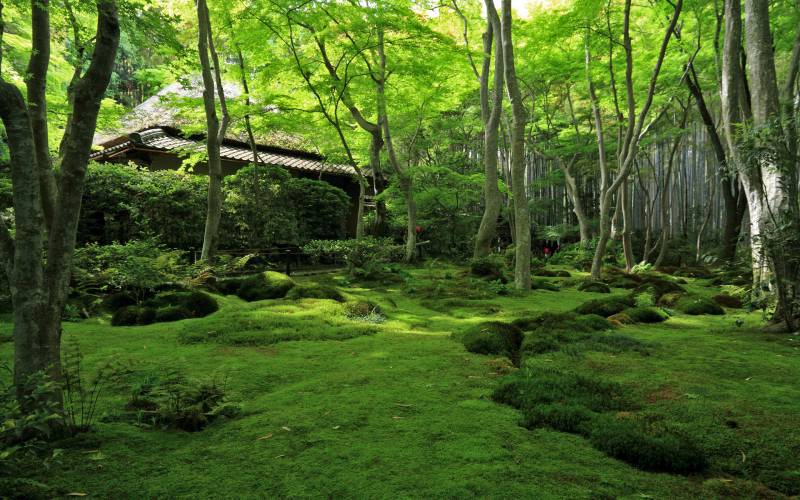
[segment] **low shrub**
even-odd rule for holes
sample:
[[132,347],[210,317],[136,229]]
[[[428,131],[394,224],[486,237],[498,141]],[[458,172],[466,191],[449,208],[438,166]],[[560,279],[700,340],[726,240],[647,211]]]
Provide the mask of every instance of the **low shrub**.
[[469,328],[460,335],[460,340],[467,350],[476,354],[497,355],[503,355],[507,356],[513,360],[515,359],[522,343],[523,337],[522,330],[511,324],[500,322],[484,322]]
[[719,294],[712,297],[712,300],[722,307],[733,308],[742,308],[743,304],[741,298],[725,294]]
[[155,322],[170,322],[193,318],[192,312],[184,306],[180,305],[170,306],[162,308],[156,310],[155,317]]
[[236,293],[240,298],[249,302],[262,300],[283,298],[295,285],[294,281],[286,275],[281,273],[270,271],[265,272],[243,278],[239,281],[240,285]]
[[155,309],[148,307],[140,307],[137,317],[137,325],[148,325],[154,323],[156,320],[157,313]]
[[132,305],[122,307],[116,310],[111,319],[111,324],[114,326],[128,326],[137,325],[140,312],[141,312],[141,308],[137,306]]
[[602,282],[596,281],[587,280],[582,283],[577,287],[579,291],[599,293],[610,293],[610,289],[609,286]]
[[575,312],[579,314],[595,314],[604,317],[608,317],[618,313],[634,305],[634,301],[627,297],[608,297],[610,298],[595,299],[585,302],[576,308]]
[[622,313],[627,315],[630,319],[636,323],[659,323],[667,320],[669,317],[665,312],[660,309],[652,307],[639,306],[627,309]]
[[707,463],[704,453],[687,438],[663,429],[654,432],[647,429],[640,423],[634,420],[616,418],[612,416],[604,416],[595,420],[588,438],[593,446],[612,457],[622,460],[643,470],[684,474],[703,471],[706,467]]
[[680,312],[691,315],[724,315],[725,313],[724,309],[718,304],[712,300],[704,297],[690,296],[684,296],[675,303],[675,308]]
[[346,298],[334,287],[323,285],[300,285],[292,287],[284,297],[288,299],[295,300],[306,298],[317,299],[327,299],[339,302],[345,302]]
[[350,319],[372,323],[382,323],[386,318],[380,306],[372,302],[368,301],[359,300],[345,303],[344,308],[345,316]]

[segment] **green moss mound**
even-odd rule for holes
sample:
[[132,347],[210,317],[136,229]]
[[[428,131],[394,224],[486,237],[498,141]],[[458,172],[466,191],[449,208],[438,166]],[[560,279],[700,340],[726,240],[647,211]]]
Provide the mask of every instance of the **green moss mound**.
[[658,299],[657,303],[662,306],[669,307],[674,307],[677,303],[685,294],[678,292],[673,292],[671,293],[667,293],[663,295]]
[[610,456],[624,461],[644,470],[685,474],[703,471],[707,466],[707,461],[703,452],[686,437],[662,429],[649,431],[643,424],[631,419],[622,419],[604,415],[596,419],[589,434],[589,438],[592,445]]
[[586,332],[602,331],[610,328],[609,323],[601,316],[592,314],[586,315],[581,315],[571,312],[564,313],[543,313],[536,316],[516,319],[511,323],[515,326],[526,332],[551,332],[555,331]]
[[664,311],[658,308],[645,306],[638,306],[640,307],[635,307],[624,310],[624,314],[628,316],[634,323],[659,323],[667,320],[669,317]]
[[719,294],[712,297],[712,300],[722,307],[731,308],[743,308],[742,300],[738,297],[733,296],[725,294]]
[[692,296],[684,296],[675,304],[675,308],[682,313],[690,315],[724,315],[725,313],[724,309],[718,304],[712,300],[704,297]]
[[688,439],[666,429],[650,429],[633,418],[617,418],[614,413],[631,411],[636,407],[628,398],[628,392],[619,384],[596,377],[590,377],[549,369],[526,367],[504,378],[492,394],[494,400],[519,409],[522,414],[522,425],[529,428],[547,427],[558,431],[574,433],[588,437],[593,446],[607,454],[645,470],[686,474],[705,470],[707,463],[704,453]]
[[657,302],[663,295],[670,293],[684,293],[685,289],[673,280],[653,274],[642,275],[642,282],[634,289],[633,296],[645,293],[650,293]]
[[585,281],[578,285],[577,289],[584,292],[605,293],[610,293],[610,289],[608,285],[602,282],[588,280],[590,281]]
[[142,325],[148,325],[156,322],[156,309],[148,307],[140,307],[137,317],[137,324]]
[[184,306],[180,305],[175,305],[162,308],[157,310],[155,316],[155,322],[172,322],[192,318],[192,312]]
[[567,346],[578,351],[585,350],[608,352],[636,351],[647,354],[646,344],[633,338],[618,334],[606,333],[614,327],[607,319],[601,316],[592,314],[586,315],[579,315],[575,313],[544,313],[538,316],[515,320],[514,324],[526,332],[520,350],[521,358],[560,350]]
[[243,278],[239,282],[239,286],[235,294],[248,302],[271,299],[276,299],[285,297],[289,291],[295,287],[295,283],[291,278],[284,274],[271,271],[265,272]]
[[346,299],[335,287],[324,285],[302,285],[292,287],[284,297],[288,299],[295,300],[306,298],[317,299],[327,299],[345,303]]
[[505,355],[513,359],[516,357],[523,340],[523,332],[517,327],[509,323],[497,322],[484,322],[469,328],[460,335],[460,339],[462,343],[468,351],[478,354],[495,355]]
[[595,299],[585,302],[576,308],[575,312],[579,314],[595,314],[604,317],[608,317],[618,313],[634,305],[634,300],[629,297],[608,297],[610,298]]
[[541,279],[535,279],[531,281],[531,290],[539,290],[554,291],[556,292],[560,290],[559,286],[554,283]]

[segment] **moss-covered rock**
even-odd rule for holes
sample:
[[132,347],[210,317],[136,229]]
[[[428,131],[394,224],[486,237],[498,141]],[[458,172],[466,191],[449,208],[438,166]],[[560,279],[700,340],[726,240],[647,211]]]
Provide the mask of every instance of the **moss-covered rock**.
[[287,299],[296,300],[305,298],[322,299],[328,299],[340,302],[345,302],[346,298],[334,287],[325,285],[300,285],[292,287],[285,296]]
[[610,287],[606,284],[602,282],[589,280],[581,283],[577,288],[579,291],[599,293],[610,293]]
[[515,358],[518,352],[523,339],[523,332],[517,327],[509,323],[497,322],[484,322],[469,328],[460,335],[460,339],[462,343],[468,351],[479,354],[496,355],[505,355],[511,358]]
[[595,314],[604,317],[608,317],[618,313],[630,307],[634,306],[634,300],[629,297],[607,297],[609,298],[596,299],[590,300],[582,304],[575,309],[575,312],[579,314]]
[[724,315],[725,313],[724,309],[718,304],[712,300],[704,297],[692,296],[684,296],[675,304],[675,308],[680,312],[691,315]]
[[284,298],[289,291],[295,287],[295,282],[288,276],[281,273],[270,271],[265,272],[243,278],[240,281],[240,285],[236,293],[241,298],[249,302],[261,300]]
[[657,323],[665,321],[670,318],[663,310],[654,307],[640,306],[626,309],[623,313],[636,323]]

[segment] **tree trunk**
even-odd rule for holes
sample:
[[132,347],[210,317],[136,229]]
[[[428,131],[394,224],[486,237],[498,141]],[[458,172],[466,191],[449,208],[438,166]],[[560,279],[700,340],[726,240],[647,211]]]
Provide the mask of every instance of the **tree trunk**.
[[[482,116],[484,123],[484,170],[485,174],[484,189],[484,211],[476,237],[473,257],[480,257],[488,255],[491,251],[491,245],[496,235],[497,221],[501,211],[502,199],[498,186],[498,133],[502,111],[502,101],[504,78],[503,52],[501,28],[498,14],[492,1],[487,0],[486,7],[489,20],[484,38],[484,59],[480,82]],[[495,48],[494,76],[491,109],[489,105],[489,89],[488,85],[490,56],[493,42]]]
[[[221,143],[224,138],[229,118],[228,117],[218,59],[213,44],[211,24],[206,0],[197,0],[198,30],[198,48],[201,65],[201,71],[204,88],[203,97],[207,128],[207,159],[209,182],[207,204],[207,212],[201,256],[201,260],[210,261],[214,259],[217,251],[219,241],[219,223],[221,218],[222,202],[222,170],[220,152]],[[220,105],[223,118],[221,124],[217,116],[215,98],[215,88],[220,100]],[[209,53],[214,64],[213,72]]]
[[[0,116],[5,127],[11,159],[12,193],[15,212],[15,234],[13,238],[4,224],[0,224],[0,255],[9,282],[14,310],[14,380],[19,400],[25,411],[34,411],[40,403],[51,402],[61,407],[62,403],[59,390],[42,395],[29,385],[32,376],[42,371],[52,380],[61,381],[60,353],[61,313],[68,293],[72,258],[88,159],[101,101],[109,83],[119,40],[119,25],[115,3],[109,0],[97,2],[98,17],[96,41],[91,60],[84,76],[75,80],[71,114],[79,118],[69,121],[63,144],[57,199],[53,199],[53,210],[49,230],[44,222],[42,197],[46,190],[43,184],[53,180],[48,156],[45,167],[38,164],[41,155],[36,153],[38,135],[32,122],[42,119],[38,114],[40,107],[33,113],[27,108],[21,94],[15,86],[0,80]],[[33,59],[42,53],[40,45],[49,39],[49,23],[46,15],[33,20],[38,25],[32,48]],[[28,65],[35,72],[29,77],[37,83],[43,79],[48,66],[39,62]],[[45,2],[33,7],[33,18],[43,15],[39,10],[48,6]],[[47,237],[46,261],[44,257],[45,233]],[[38,90],[32,89],[36,100]]]
[[531,247],[531,230],[527,191],[525,180],[524,136],[526,121],[526,114],[516,76],[511,26],[512,20],[510,0],[502,0],[501,33],[502,37],[504,70],[507,89],[512,110],[511,166],[512,190],[515,224],[515,288],[522,290],[529,290],[531,285],[530,263]]

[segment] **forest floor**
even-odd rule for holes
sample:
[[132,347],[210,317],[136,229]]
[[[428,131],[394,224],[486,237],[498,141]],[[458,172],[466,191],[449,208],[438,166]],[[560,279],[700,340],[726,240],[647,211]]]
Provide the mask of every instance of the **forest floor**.
[[[119,368],[115,378],[106,382],[99,400],[95,431],[66,445],[58,460],[36,477],[59,495],[78,493],[101,498],[223,498],[289,497],[428,498],[442,497],[549,498],[640,498],[779,497],[779,492],[797,494],[800,483],[800,337],[760,332],[760,314],[731,309],[723,316],[674,316],[662,324],[621,326],[618,331],[646,343],[647,352],[597,352],[565,349],[532,357],[526,362],[621,383],[641,405],[637,412],[645,418],[666,420],[689,436],[709,457],[708,471],[691,476],[646,472],[604,454],[579,435],[520,427],[520,412],[490,399],[499,379],[512,368],[502,359],[468,353],[450,334],[485,320],[512,320],[545,311],[566,311],[601,295],[564,287],[560,292],[537,290],[523,296],[475,295],[475,283],[459,268],[435,261],[423,267],[405,269],[397,283],[351,283],[341,274],[297,278],[302,283],[332,283],[349,296],[378,302],[387,317],[382,324],[347,319],[340,304],[329,300],[270,300],[248,303],[232,296],[219,298],[221,310],[205,318],[135,327],[111,327],[107,321],[93,320],[65,324],[64,342],[81,346],[84,370],[90,374],[112,359]],[[241,404],[239,416],[218,419],[199,433],[140,426],[120,417],[134,387],[176,371],[194,380],[224,384],[227,400]],[[719,291],[702,280],[688,280],[694,292],[711,295]],[[0,341],[0,361],[11,358],[12,343]],[[0,326],[0,338],[8,339],[8,318]]]

